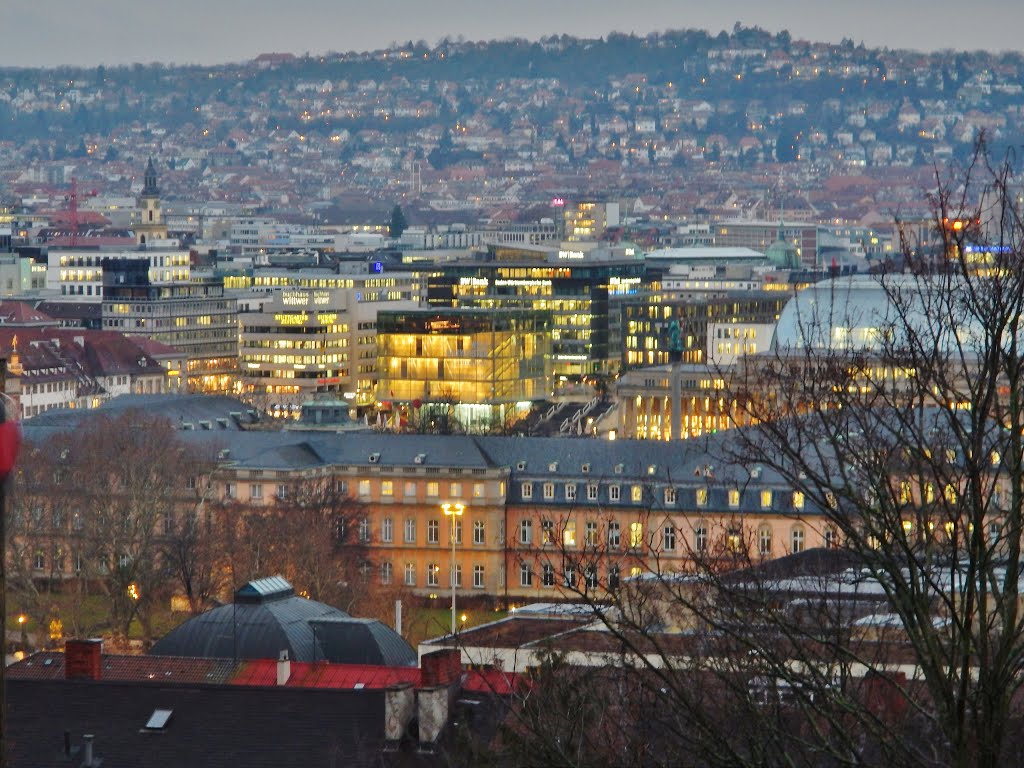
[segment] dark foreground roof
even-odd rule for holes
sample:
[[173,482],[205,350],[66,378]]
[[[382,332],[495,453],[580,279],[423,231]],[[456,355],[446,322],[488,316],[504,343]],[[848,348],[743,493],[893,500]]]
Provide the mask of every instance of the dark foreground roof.
[[[105,768],[183,766],[236,766],[278,768],[295,765],[324,766],[367,766],[378,764],[384,733],[384,691],[280,688],[261,689],[256,696],[253,689],[205,685],[144,685],[110,682],[12,679],[7,684],[7,751],[9,768],[64,768],[83,764],[82,751],[70,759],[64,753],[66,731],[75,750],[81,748],[83,734],[94,734],[94,755]],[[173,712],[165,727],[147,730],[146,724],[157,709]]]

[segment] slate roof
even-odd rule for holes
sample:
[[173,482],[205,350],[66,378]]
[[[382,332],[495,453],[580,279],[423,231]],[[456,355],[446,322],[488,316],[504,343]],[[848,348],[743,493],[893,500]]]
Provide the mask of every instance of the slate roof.
[[[81,750],[70,759],[63,752],[66,731],[75,750],[80,750],[83,733],[94,734],[94,756],[107,768],[138,766],[154,768],[189,766],[245,766],[249,768],[278,768],[295,765],[330,765],[363,766],[379,765],[384,725],[384,692],[379,690],[323,690],[291,687],[253,688],[199,684],[144,685],[134,682],[41,680],[10,679],[7,684],[6,750],[9,768],[66,768],[82,764]],[[144,728],[156,709],[172,710],[166,726],[157,730]]]
[[[332,467],[344,473],[353,469],[385,474],[409,468],[492,472],[507,475],[507,503],[570,507],[583,502],[653,509],[700,511],[697,493],[706,495],[705,505],[710,511],[733,510],[738,513],[794,513],[788,485],[769,468],[729,460],[731,441],[737,440],[737,430],[726,431],[691,440],[669,442],[565,438],[416,435],[372,432],[340,433],[305,430],[241,429],[229,412],[242,413],[242,421],[249,417],[247,406],[231,398],[199,395],[120,396],[102,407],[99,411],[140,407],[167,415],[180,426],[192,426],[179,432],[182,440],[216,450],[221,460],[239,470],[272,470],[287,471]],[[28,421],[24,432],[28,441],[48,430],[73,428],[87,413],[51,411]],[[763,506],[760,490],[774,490],[769,506]],[[532,496],[523,497],[523,482],[534,483]],[[800,514],[815,514],[813,503],[809,498]],[[597,499],[588,498],[588,486],[597,486]],[[553,495],[544,498],[545,484],[554,484]],[[565,492],[566,485],[575,485],[575,498]],[[665,491],[672,488],[676,501],[667,501]],[[633,486],[641,487],[640,499],[633,499]],[[611,498],[612,486],[617,486],[618,499]],[[738,500],[729,499],[738,490]],[[199,428],[204,421],[210,429]]]

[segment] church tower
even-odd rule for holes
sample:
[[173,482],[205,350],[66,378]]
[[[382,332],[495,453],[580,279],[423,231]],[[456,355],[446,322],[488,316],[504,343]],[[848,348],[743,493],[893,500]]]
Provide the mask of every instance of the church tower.
[[167,229],[162,218],[160,191],[157,185],[157,177],[152,158],[150,158],[147,165],[144,176],[144,185],[137,203],[137,221],[135,227],[137,243],[141,245],[146,245],[167,238]]

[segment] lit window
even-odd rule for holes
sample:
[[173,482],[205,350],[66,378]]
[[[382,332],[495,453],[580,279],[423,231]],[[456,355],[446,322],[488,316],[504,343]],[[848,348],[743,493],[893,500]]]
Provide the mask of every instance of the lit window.
[[381,495],[387,497],[393,496],[393,481],[389,480],[383,480],[381,484]]
[[480,498],[484,497],[485,493],[485,483],[479,482],[473,484],[473,494],[474,498]]
[[461,498],[462,494],[462,487],[461,483],[455,482],[450,483],[449,494],[450,498],[456,499]]
[[629,539],[631,548],[635,549],[643,545],[644,541],[643,534],[643,524],[639,522],[630,523]]
[[957,503],[958,495],[956,487],[951,484],[946,484],[944,491],[944,496],[947,503],[954,506]]
[[431,498],[437,498],[439,495],[439,483],[436,481],[429,481],[427,485],[426,495]]
[[910,481],[901,481],[899,487],[899,504],[909,504],[912,500],[912,487]]
[[640,503],[643,499],[643,487],[640,485],[632,485],[631,488],[631,501],[635,503]]
[[737,528],[730,528],[727,530],[726,543],[729,552],[736,553],[743,551],[745,547],[743,542],[743,538],[741,530]]
[[554,543],[554,526],[552,521],[548,520],[542,520],[542,539],[541,541],[542,545],[550,545]]
[[770,509],[772,505],[772,490],[762,490],[760,493],[760,501],[762,509]]
[[567,521],[563,529],[563,545],[567,547],[576,547],[576,525],[575,521]]
[[705,488],[700,488],[696,490],[696,505],[702,507],[707,505],[708,501],[708,490]]
[[739,506],[740,502],[740,492],[737,488],[733,488],[728,490],[728,503],[730,507],[735,508]]
[[794,509],[804,509],[805,505],[805,497],[803,492],[799,491],[794,491],[792,495],[792,505]]

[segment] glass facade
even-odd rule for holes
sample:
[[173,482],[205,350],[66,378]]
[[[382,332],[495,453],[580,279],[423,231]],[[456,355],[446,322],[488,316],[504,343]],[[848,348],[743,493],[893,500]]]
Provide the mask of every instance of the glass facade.
[[418,403],[424,412],[458,405],[463,412],[462,421],[481,421],[507,417],[515,405],[546,397],[551,346],[551,313],[516,310],[416,310],[412,311],[380,311],[377,320],[378,363],[380,380],[376,399],[404,405]]

